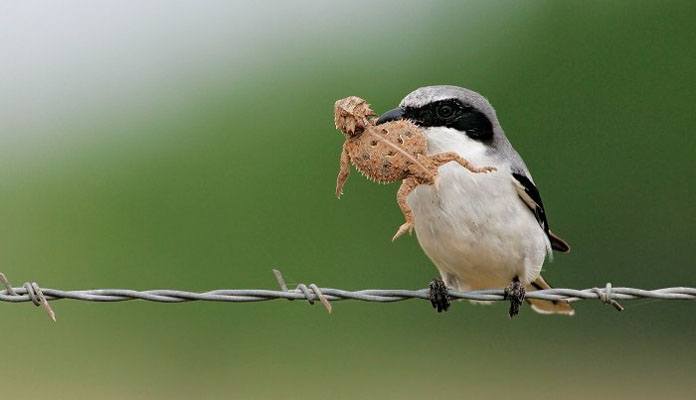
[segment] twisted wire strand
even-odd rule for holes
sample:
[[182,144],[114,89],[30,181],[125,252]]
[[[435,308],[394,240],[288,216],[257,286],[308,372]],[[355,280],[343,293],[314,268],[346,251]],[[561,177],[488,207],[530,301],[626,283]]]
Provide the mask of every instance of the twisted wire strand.
[[[28,282],[20,287],[12,287],[4,274],[0,273],[0,282],[5,286],[5,290],[0,291],[0,302],[16,303],[29,302],[42,307],[55,322],[55,314],[48,302],[63,299],[94,302],[117,302],[137,300],[166,303],[178,303],[196,301],[235,302],[256,302],[280,299],[293,300],[305,300],[312,304],[319,300],[328,312],[332,311],[331,301],[352,300],[371,302],[396,302],[411,299],[429,300],[429,289],[410,290],[398,289],[367,289],[354,291],[332,288],[322,288],[313,283],[309,285],[300,283],[295,289],[289,289],[279,270],[273,270],[281,290],[257,289],[221,289],[203,292],[163,289],[138,291],[129,289],[64,290],[39,287],[35,282]],[[648,299],[675,300],[696,300],[696,287],[673,287],[650,290],[626,287],[614,287],[609,283],[603,288],[574,289],[558,288],[528,292],[525,298],[567,302],[595,299],[614,306],[619,311],[624,310],[617,300]],[[490,290],[464,291],[448,290],[449,296],[454,300],[495,301],[507,301],[504,289],[491,289]]]
[[[47,288],[40,288],[47,301],[63,299],[96,302],[118,302],[134,300],[169,303],[177,303],[195,301],[238,302],[251,302],[268,301],[276,299],[321,301],[319,295],[313,290],[290,289],[286,291],[262,289],[221,289],[204,292],[193,292],[180,290],[162,289],[140,291],[125,289],[64,290]],[[331,288],[318,288],[327,301],[354,300],[370,302],[394,302],[412,299],[429,299],[429,289],[410,290],[398,289],[369,289],[353,291]],[[626,287],[613,287],[611,297],[615,300],[627,300],[643,298],[669,300],[696,300],[696,287],[674,287],[650,290]],[[533,299],[574,302],[582,300],[597,299],[601,300],[606,289],[591,288],[583,289],[554,288],[526,293],[526,298]],[[449,290],[449,295],[454,299],[481,301],[506,301],[504,290],[498,289],[464,292]],[[0,301],[14,303],[33,301],[26,287],[13,287],[14,295],[6,290],[0,291]]]

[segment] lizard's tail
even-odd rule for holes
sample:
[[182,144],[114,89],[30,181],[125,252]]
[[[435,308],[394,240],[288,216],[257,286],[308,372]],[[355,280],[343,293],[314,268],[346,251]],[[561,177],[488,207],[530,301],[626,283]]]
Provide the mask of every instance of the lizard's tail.
[[[543,314],[558,314],[572,316],[576,312],[568,302],[560,301],[552,301],[533,299],[527,299],[527,301],[531,306],[532,309],[538,313]],[[535,281],[531,283],[527,290],[530,291],[550,289],[551,287],[540,275]]]

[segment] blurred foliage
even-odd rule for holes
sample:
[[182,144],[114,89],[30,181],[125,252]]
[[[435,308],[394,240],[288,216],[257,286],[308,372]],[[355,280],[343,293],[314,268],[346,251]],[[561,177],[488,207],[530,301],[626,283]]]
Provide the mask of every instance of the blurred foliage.
[[[527,2],[497,1],[364,4],[364,15],[335,6],[298,5],[297,24],[308,32],[258,46],[260,61],[170,84],[167,90],[131,100],[139,112],[74,110],[57,120],[41,121],[41,112],[27,117],[37,122],[11,134],[0,148],[0,267],[15,284],[34,279],[44,286],[69,289],[107,287],[193,289],[275,287],[270,268],[279,267],[289,281],[345,288],[421,288],[437,273],[413,237],[389,242],[402,218],[394,201],[396,186],[375,186],[354,173],[340,202],[332,196],[342,136],[334,129],[330,111],[335,98],[360,94],[380,112],[394,106],[408,91],[427,84],[455,84],[482,92],[495,106],[506,133],[527,162],[544,197],[552,227],[573,244],[573,252],[544,267],[547,278],[557,286],[581,288],[604,285],[648,287],[696,285],[695,192],[696,10],[692,2]],[[239,305],[200,303],[169,305],[141,303],[93,304],[64,301],[53,304],[59,319],[55,325],[30,305],[2,305],[5,364],[0,370],[3,392],[75,398],[326,398],[423,398],[446,397],[584,398],[589,392],[609,398],[689,398],[694,390],[696,316],[693,303],[630,301],[622,315],[599,303],[579,303],[574,318],[539,316],[526,309],[514,322],[507,319],[504,305],[479,306],[458,302],[448,314],[437,315],[425,301],[390,304],[337,303],[332,314],[296,301]],[[210,51],[233,55],[237,49],[221,47]],[[163,8],[163,19],[180,11]]]

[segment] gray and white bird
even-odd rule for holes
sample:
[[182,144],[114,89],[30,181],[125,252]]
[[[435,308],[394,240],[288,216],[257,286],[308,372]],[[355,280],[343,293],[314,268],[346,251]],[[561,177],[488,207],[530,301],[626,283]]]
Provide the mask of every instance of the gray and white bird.
[[[417,238],[424,251],[440,272],[441,279],[436,279],[430,284],[431,302],[438,311],[445,311],[449,306],[447,288],[463,291],[506,287],[506,295],[510,301],[510,316],[516,315],[527,291],[551,288],[540,275],[545,259],[552,256],[551,251],[569,252],[570,246],[549,229],[548,219],[538,190],[526,165],[506,137],[493,108],[484,96],[470,90],[454,86],[430,86],[417,89],[406,96],[397,108],[380,116],[376,124],[407,118],[422,127],[427,137],[429,153],[455,152],[476,165],[496,167],[497,171],[489,174],[473,174],[455,163],[449,163],[439,168],[439,186],[421,185],[407,198],[413,210]],[[527,299],[533,309],[539,313],[572,315],[574,311],[568,303]]]

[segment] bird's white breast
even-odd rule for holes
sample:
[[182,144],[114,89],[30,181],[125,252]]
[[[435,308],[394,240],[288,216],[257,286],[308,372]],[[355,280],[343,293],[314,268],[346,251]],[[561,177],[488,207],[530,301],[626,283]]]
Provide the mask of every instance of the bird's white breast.
[[486,145],[468,138],[465,134],[449,128],[427,128],[429,154],[454,151],[477,166],[494,166],[498,172],[474,174],[457,164],[452,162],[440,167],[438,187],[421,185],[409,196],[408,201],[414,212],[416,233],[421,246],[434,263],[449,286],[463,290],[506,287],[516,275],[525,285],[537,278],[549,247],[548,239],[530,211],[519,198],[513,183],[509,163],[490,154]]

